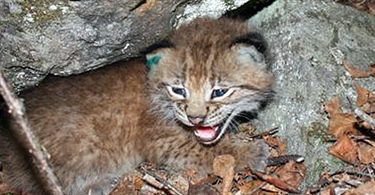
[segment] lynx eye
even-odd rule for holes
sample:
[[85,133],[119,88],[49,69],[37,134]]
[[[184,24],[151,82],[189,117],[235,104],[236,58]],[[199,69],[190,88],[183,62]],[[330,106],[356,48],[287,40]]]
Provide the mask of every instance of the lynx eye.
[[168,92],[169,92],[171,96],[178,97],[176,98],[182,99],[186,98],[187,94],[187,92],[185,88],[178,86],[167,86]]
[[185,98],[186,96],[186,92],[184,88],[182,88],[172,87],[172,91],[177,94],[180,95],[184,96]]
[[224,96],[229,90],[230,89],[215,89],[212,91],[211,98],[212,99]]

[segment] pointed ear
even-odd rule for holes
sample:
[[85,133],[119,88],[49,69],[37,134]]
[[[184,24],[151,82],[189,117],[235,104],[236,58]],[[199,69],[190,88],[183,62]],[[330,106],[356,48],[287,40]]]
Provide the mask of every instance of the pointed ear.
[[231,45],[231,49],[233,49],[237,57],[237,59],[241,64],[248,65],[256,65],[258,68],[265,69],[267,68],[265,56],[266,50],[266,43],[261,35],[257,33],[252,32],[239,37],[238,37],[233,41]]
[[267,44],[263,36],[259,33],[254,32],[250,32],[250,33],[245,34],[236,38],[232,43],[232,45],[241,44],[247,45],[250,46],[254,46],[260,53],[265,54],[265,53],[267,49]]
[[244,45],[236,45],[232,47],[235,51],[238,59],[242,62],[246,62],[259,63],[263,63],[265,62],[265,58],[263,54],[258,51],[254,46]]
[[156,67],[159,63],[160,59],[162,59],[164,53],[163,50],[165,48],[171,48],[175,45],[168,40],[162,40],[160,41],[155,43],[140,52],[145,56],[146,60],[145,64],[146,64],[148,68],[152,69]]

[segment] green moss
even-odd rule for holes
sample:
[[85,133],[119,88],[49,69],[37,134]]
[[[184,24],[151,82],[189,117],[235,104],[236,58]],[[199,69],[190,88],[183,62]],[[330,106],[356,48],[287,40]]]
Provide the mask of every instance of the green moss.
[[[329,171],[337,170],[344,164],[341,160],[329,154],[328,153],[328,147],[331,145],[327,142],[328,138],[328,134],[327,133],[328,127],[324,124],[320,122],[312,122],[307,128],[303,129],[303,138],[306,143],[306,154],[310,154],[305,158],[313,158],[314,160],[308,162],[307,166],[309,171],[307,175],[305,180],[304,185],[311,185],[316,183],[324,172]],[[304,186],[305,188],[310,186]]]
[[308,175],[306,175],[305,183],[310,186],[305,186],[306,187],[311,187],[311,184],[312,185],[317,183],[321,177],[321,175],[325,172],[330,172],[338,170],[345,164],[337,158],[334,157],[330,155],[326,157],[319,158],[313,162],[314,163],[307,165],[310,167],[308,167],[310,171]]
[[68,3],[68,1],[46,0],[23,0],[25,1],[20,1],[19,4],[22,8],[22,13],[18,14],[14,14],[13,16],[18,17],[21,23],[27,22],[31,24],[33,24],[37,26],[43,25],[44,23],[60,19],[63,15],[63,9],[68,8],[70,7]]
[[313,122],[305,131],[307,143],[308,143],[308,147],[312,146],[313,147],[317,144],[323,144],[326,142],[327,134],[327,126],[321,123],[317,122]]
[[224,4],[227,6],[231,7],[235,5],[234,0],[223,0]]

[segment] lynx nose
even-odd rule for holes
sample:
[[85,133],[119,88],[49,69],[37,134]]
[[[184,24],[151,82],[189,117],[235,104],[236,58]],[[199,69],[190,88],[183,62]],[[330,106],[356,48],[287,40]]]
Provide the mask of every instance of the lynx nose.
[[193,124],[196,125],[201,125],[205,119],[205,117],[203,116],[188,116],[189,121]]

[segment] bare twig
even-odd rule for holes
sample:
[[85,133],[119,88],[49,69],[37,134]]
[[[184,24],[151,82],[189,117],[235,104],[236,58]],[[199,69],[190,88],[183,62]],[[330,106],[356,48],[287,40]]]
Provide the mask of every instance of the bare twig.
[[356,108],[354,112],[355,112],[356,115],[364,121],[370,124],[371,128],[374,129],[375,129],[375,119],[373,118],[369,115],[361,110],[362,109]]
[[339,170],[335,172],[330,175],[331,176],[337,175],[343,173],[345,173],[349,175],[353,175],[365,177],[372,178],[370,179],[375,179],[375,175],[374,174],[366,173],[354,170]]
[[11,129],[16,133],[18,139],[22,140],[23,147],[29,152],[32,159],[38,171],[42,182],[47,184],[46,189],[51,195],[63,195],[60,185],[58,184],[58,180],[49,166],[41,147],[37,143],[35,136],[31,130],[25,115],[25,110],[23,105],[21,101],[15,95],[6,81],[4,75],[2,71],[0,71],[0,92],[9,108],[9,112],[11,116],[14,120],[15,124],[18,128]]
[[144,181],[145,181],[153,186],[158,188],[159,189],[163,189],[163,188],[167,189],[170,193],[177,195],[184,195],[179,190],[167,181],[151,171],[152,170],[148,170],[147,167],[143,166],[141,166],[137,169],[145,176],[143,177]]
[[278,128],[280,127],[275,127],[271,129],[264,132],[258,133],[260,134],[253,135],[249,138],[260,138],[264,136],[271,135],[272,135],[278,132],[279,131]]
[[264,174],[260,172],[254,171],[251,172],[258,177],[261,180],[273,185],[278,188],[287,192],[299,194],[301,193],[299,190],[285,182],[276,177],[269,175]]
[[250,191],[251,192],[245,193],[251,195],[255,194],[261,190],[261,188],[262,188],[266,185],[268,184],[266,182],[262,182],[262,183]]
[[269,157],[267,160],[267,166],[279,166],[288,163],[290,161],[294,161],[299,163],[304,161],[304,157],[300,155],[280,155],[282,156],[273,157]]

